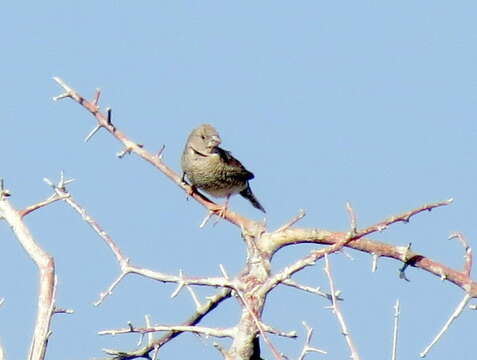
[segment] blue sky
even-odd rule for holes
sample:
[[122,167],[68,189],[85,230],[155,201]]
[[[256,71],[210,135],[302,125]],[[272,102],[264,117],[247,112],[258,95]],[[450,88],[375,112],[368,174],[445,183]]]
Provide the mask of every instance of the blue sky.
[[[3,5],[0,31],[2,40],[0,105],[0,175],[12,193],[11,202],[19,209],[50,196],[42,178],[57,179],[61,170],[76,180],[69,190],[109,232],[135,264],[177,274],[180,268],[190,275],[219,275],[219,263],[234,275],[244,263],[244,248],[237,229],[226,223],[199,229],[205,210],[190,200],[158,171],[134,156],[118,160],[119,143],[101,131],[86,145],[82,140],[94,125],[94,118],[72,101],[53,102],[51,98],[62,91],[51,79],[57,75],[85,96],[93,96],[95,88],[102,88],[101,105],[113,107],[113,123],[152,152],[165,145],[164,161],[179,172],[181,151],[189,131],[203,122],[214,124],[221,134],[224,148],[230,150],[256,175],[250,186],[267,211],[267,224],[271,231],[305,208],[307,215],[297,226],[339,230],[348,229],[345,201],[352,202],[362,228],[422,204],[454,197],[454,205],[415,217],[408,225],[399,224],[372,238],[400,245],[413,244],[413,249],[455,268],[463,267],[463,248],[446,239],[451,232],[461,231],[473,245],[477,236],[475,227],[477,107],[477,48],[476,3],[472,1],[387,1],[327,2],[245,1],[71,2],[52,1],[40,3],[12,2]],[[99,309],[91,305],[115,277],[119,269],[111,253],[70,208],[58,203],[28,216],[27,222],[36,238],[56,259],[59,282],[58,306],[75,309],[74,315],[56,315],[47,359],[86,359],[102,357],[101,348],[133,349],[137,337],[98,337],[96,331],[125,326],[128,320],[140,324],[146,312],[156,322],[174,324],[188,317],[194,305],[186,292],[171,300],[172,287],[133,277],[126,279]],[[370,273],[371,257],[347,250],[353,260],[339,253],[331,258],[338,288],[344,293],[343,310],[362,358],[390,358],[393,304],[399,297],[402,307],[399,353],[401,359],[415,359],[444,323],[464,294],[459,289],[415,269],[408,269],[409,283],[398,279],[398,263],[382,258],[377,273]],[[27,352],[35,310],[37,279],[35,268],[4,223],[0,225],[0,296],[6,299],[0,310],[0,339],[10,359],[23,358]],[[348,354],[341,334],[323,299],[280,288],[271,296],[264,320],[283,330],[298,330],[303,336],[302,319],[315,328],[314,344],[328,351],[328,357],[315,355],[310,358],[345,358]],[[474,312],[467,310],[430,354],[429,359],[470,359]],[[194,358],[220,359],[210,340],[186,335],[164,348],[161,359]],[[204,325],[231,326],[238,318],[238,307],[231,301],[205,321]],[[322,263],[296,276],[303,284],[328,288]],[[277,270],[311,249],[306,245],[279,252],[273,266]],[[232,209],[257,220],[263,215],[241,197],[231,199]],[[291,359],[298,355],[303,340],[271,339]],[[272,358],[264,345],[265,358]]]

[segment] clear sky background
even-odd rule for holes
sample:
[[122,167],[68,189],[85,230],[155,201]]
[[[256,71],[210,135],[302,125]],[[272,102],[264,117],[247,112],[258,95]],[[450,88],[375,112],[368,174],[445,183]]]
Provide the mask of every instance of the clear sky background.
[[[268,229],[273,230],[304,209],[308,215],[296,226],[340,230],[349,228],[345,202],[352,202],[362,228],[422,204],[454,197],[454,205],[417,216],[407,225],[398,224],[372,238],[398,245],[413,244],[413,249],[459,270],[463,265],[463,247],[446,239],[451,232],[461,231],[475,247],[477,236],[476,219],[477,57],[477,2],[473,1],[359,1],[157,1],[5,2],[1,8],[0,173],[12,193],[11,202],[20,209],[51,195],[43,177],[57,180],[61,171],[77,180],[69,188],[76,199],[98,220],[135,264],[165,272],[216,277],[221,263],[233,275],[244,265],[244,248],[238,229],[223,221],[213,227],[197,228],[206,212],[153,167],[132,155],[119,161],[114,154],[122,149],[111,136],[101,131],[86,145],[82,141],[96,122],[83,108],[69,100],[54,103],[51,98],[62,91],[51,78],[58,75],[84,96],[92,97],[96,88],[103,89],[101,105],[113,107],[113,123],[152,152],[165,145],[164,161],[179,172],[180,156],[187,134],[200,123],[211,123],[220,131],[224,148],[232,151],[256,176],[251,187],[267,211]],[[118,266],[108,248],[66,204],[58,203],[29,215],[26,220],[37,241],[57,260],[58,306],[76,310],[72,315],[55,315],[47,358],[79,360],[104,357],[101,348],[134,349],[138,336],[97,336],[99,330],[143,324],[143,314],[150,314],[155,323],[176,324],[191,315],[195,306],[186,291],[170,300],[174,287],[135,277],[126,278],[100,308],[91,305],[118,274]],[[337,287],[344,293],[343,311],[362,359],[390,359],[394,302],[399,298],[402,306],[398,359],[415,359],[442,326],[464,294],[460,289],[412,267],[406,271],[411,283],[398,279],[399,262],[381,259],[377,273],[371,273],[371,257],[348,250],[331,258]],[[36,309],[37,271],[4,222],[0,224],[0,296],[6,299],[0,310],[0,339],[10,360],[26,358]],[[329,352],[327,356],[313,354],[310,359],[346,359],[349,353],[325,299],[288,289],[277,289],[270,297],[263,320],[284,331],[297,330],[301,337],[297,340],[270,338],[290,359],[297,358],[303,343],[303,319],[315,329],[313,344]],[[429,359],[474,359],[476,312],[467,310],[429,355]],[[160,359],[220,359],[212,340],[185,334],[162,349]],[[202,323],[208,326],[231,326],[239,319],[238,307],[232,298]],[[328,288],[322,262],[295,277],[303,284]],[[280,251],[273,265],[277,270],[312,249],[302,245]],[[231,200],[232,210],[259,220],[263,215],[238,196]],[[263,345],[265,359],[272,356]],[[212,292],[199,290],[202,297]]]

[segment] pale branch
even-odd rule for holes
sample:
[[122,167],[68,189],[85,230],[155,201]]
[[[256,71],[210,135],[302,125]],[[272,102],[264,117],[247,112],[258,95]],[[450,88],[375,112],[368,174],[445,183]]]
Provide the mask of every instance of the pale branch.
[[[303,291],[318,295],[323,297],[327,299],[331,299],[331,294],[330,294],[326,292],[322,291],[320,287],[313,287],[307,286],[300,284],[293,280],[288,278],[289,279],[282,280],[281,283],[288,286],[296,288]],[[338,301],[339,300],[343,300],[343,299],[337,296]]]
[[197,295],[192,287],[187,285],[186,287],[190,294],[195,304],[197,309],[201,307],[202,305]]
[[210,211],[216,213],[223,212],[222,217],[232,223],[240,227],[254,230],[258,224],[232,211],[228,208],[224,212],[222,206],[218,205],[202,194],[193,190],[191,186],[183,181],[182,177],[175,172],[163,162],[161,157],[150,153],[141,145],[128,138],[127,135],[122,132],[113,125],[111,121],[111,111],[107,111],[107,115],[101,112],[98,103],[99,96],[97,91],[93,101],[89,101],[58,77],[52,78],[64,89],[64,93],[52,99],[56,101],[66,98],[70,98],[79,104],[91,113],[96,118],[97,126],[104,129],[121,142],[124,148],[118,155],[123,156],[127,153],[134,153],[154,166],[170,179],[185,192]]
[[106,298],[107,297],[112,295],[113,291],[116,287],[129,272],[127,271],[121,271],[120,275],[114,280],[106,290],[100,293],[98,300],[93,303],[94,306],[98,306],[102,304]]
[[471,281],[470,277],[472,268],[473,261],[473,257],[472,248],[471,248],[463,234],[457,232],[450,235],[448,239],[458,239],[464,248],[465,252],[464,259],[464,267],[463,272],[469,279],[469,281]]
[[[47,183],[54,189],[55,193],[68,203],[87,223],[102,239],[111,250],[120,264],[121,272],[118,277],[105,292],[100,295],[100,299],[94,304],[97,305],[103,301],[105,297],[111,294],[113,290],[126,275],[130,273],[138,274],[155,280],[167,282],[173,282],[184,286],[195,285],[202,285],[224,287],[226,288],[214,296],[210,297],[206,303],[197,307],[195,314],[182,324],[182,326],[193,326],[199,322],[204,316],[214,309],[218,304],[231,295],[231,288],[235,287],[234,280],[227,278],[213,278],[209,277],[205,278],[188,278],[184,276],[182,272],[177,276],[168,275],[135,266],[130,264],[128,259],[110,236],[99,224],[73,197],[68,191],[64,185],[64,180],[62,174],[60,183],[56,185],[47,179]],[[123,352],[124,356],[119,358],[133,358],[143,356],[160,347],[183,332],[176,329],[170,331],[159,339],[155,340],[147,346],[141,349],[131,352]],[[158,155],[160,157],[161,150]]]
[[306,336],[304,345],[301,353],[298,359],[299,360],[304,360],[305,356],[309,353],[315,352],[316,353],[327,354],[327,352],[323,350],[317,348],[310,345],[313,332],[313,329],[306,324],[307,323],[303,321],[302,323],[306,330]]
[[285,224],[273,232],[278,233],[288,229],[294,225],[303,218],[304,218],[306,214],[304,210],[302,209],[300,209],[298,215],[297,215],[290,220]]
[[3,189],[0,198],[0,218],[4,219],[9,225],[20,243],[26,252],[35,263],[39,271],[39,290],[37,306],[37,313],[35,325],[29,353],[29,360],[41,360],[45,358],[47,348],[48,338],[51,333],[50,329],[52,318],[55,312],[55,297],[57,282],[55,271],[55,263],[53,257],[43,250],[40,245],[36,242],[27,226],[23,221],[21,211],[18,211],[7,201]]
[[428,346],[420,353],[420,357],[425,357],[429,352],[434,345],[441,339],[444,334],[449,328],[452,323],[459,317],[469,302],[473,298],[469,294],[465,294],[465,295],[461,302],[457,306],[456,308],[442,328]]
[[[351,227],[351,231],[347,233],[330,232],[315,230],[311,230],[312,234],[305,234],[299,239],[286,236],[290,233],[304,231],[299,229],[288,229],[278,233],[276,232],[263,234],[261,240],[258,244],[260,251],[271,256],[282,247],[302,242],[312,242],[323,243],[330,238],[335,241],[325,242],[331,245],[323,249],[310,251],[310,254],[297,261],[284,269],[269,280],[269,284],[270,288],[275,287],[278,283],[290,278],[290,276],[306,267],[314,264],[325,255],[341,250],[344,246],[353,247],[352,244],[361,241],[362,236],[384,229],[391,224],[398,222],[408,222],[411,217],[421,212],[449,204],[450,200],[423,205],[420,207],[397,216],[394,216],[363,230],[357,230],[356,215],[349,202],[346,207],[350,217]],[[406,263],[409,261],[409,250],[400,259]],[[313,234],[317,241],[308,238]],[[366,251],[375,254],[379,254],[379,251]],[[370,242],[372,240],[362,239]]]
[[[133,273],[164,282],[172,282],[178,285],[174,295],[185,286],[200,285],[223,287],[228,297],[234,292],[240,297],[243,309],[240,322],[234,329],[233,341],[229,350],[222,351],[226,359],[233,359],[244,354],[258,357],[260,353],[258,338],[259,333],[270,347],[276,359],[282,358],[266,336],[267,327],[261,321],[261,316],[268,292],[281,283],[290,285],[290,276],[324,257],[329,272],[328,255],[347,247],[372,254],[376,260],[381,256],[392,258],[404,263],[427,271],[455,284],[465,290],[469,297],[477,297],[477,284],[470,279],[470,270],[472,262],[472,254],[470,248],[466,248],[466,257],[464,271],[457,271],[414,252],[408,247],[391,245],[368,239],[366,236],[384,230],[391,225],[398,222],[408,222],[415,215],[442,206],[448,205],[452,200],[423,205],[413,210],[389,218],[372,226],[359,230],[357,226],[356,214],[350,204],[346,204],[350,219],[350,232],[334,232],[317,229],[298,229],[291,227],[303,217],[303,212],[275,231],[266,233],[264,224],[242,217],[228,209],[222,217],[240,228],[247,247],[248,257],[247,266],[238,278],[231,279],[223,272],[224,276],[220,278],[203,278],[168,275],[131,265],[116,245],[94,220],[87,220],[91,227],[100,235],[116,256],[121,268],[121,273],[105,294],[109,294],[125,275]],[[58,78],[53,78],[66,92],[54,99],[71,98],[91,113],[96,119],[97,125],[87,137],[88,139],[102,127],[122,143],[123,148],[117,156],[133,153],[150,163],[168,177],[187,194],[209,210],[210,215],[218,213],[224,209],[196,191],[162,161],[162,148],[157,155],[149,153],[142,144],[134,142],[112,124],[111,108],[102,113],[98,105],[100,94],[99,89],[91,103]],[[270,263],[275,253],[283,247],[302,243],[329,245],[321,249],[314,250],[304,257],[276,274],[270,273]],[[150,359],[150,352],[154,351],[178,334],[179,330],[169,327],[169,331],[163,338],[156,340],[146,348],[140,349],[144,353],[123,353],[124,357],[117,356],[116,359],[130,359],[147,355]],[[338,293],[334,289],[332,278],[329,273],[332,305],[339,321]],[[209,311],[208,309],[203,315],[198,316],[198,320],[184,326],[183,331],[188,331]],[[347,336],[347,341],[353,357],[357,360],[358,356]],[[84,218],[88,216],[84,210],[76,203],[77,210]],[[75,208],[74,201],[69,196],[66,201]],[[201,307],[199,300],[194,298],[197,307]],[[8,196],[7,192],[1,192],[2,197]],[[61,190],[66,190],[61,186],[56,186]],[[221,299],[213,307],[217,306]]]
[[208,277],[204,278],[196,277],[184,277],[182,274],[178,275],[171,275],[155,271],[130,264],[129,260],[123,253],[119,247],[111,237],[87,211],[84,207],[79,204],[68,191],[64,185],[58,186],[46,178],[46,182],[54,189],[55,193],[70,205],[82,218],[101,238],[111,250],[115,256],[119,264],[121,271],[117,279],[110,285],[106,291],[101,293],[99,299],[94,305],[100,305],[104,299],[112,293],[112,291],[127,274],[135,274],[155,280],[163,282],[175,283],[184,285],[193,285],[219,287],[234,287],[234,281],[219,277]]
[[296,338],[297,336],[297,332],[295,331],[290,331],[286,332],[279,330],[276,329],[262,322],[261,325],[264,331],[271,334],[283,337],[292,338]]
[[84,141],[85,143],[89,141],[92,137],[93,136],[101,129],[101,126],[100,125],[96,125],[91,131],[85,138]]
[[340,307],[334,294],[336,293],[333,278],[331,272],[331,267],[328,259],[328,255],[325,253],[325,265],[324,269],[329,281],[330,291],[332,295],[331,304],[332,302],[331,308],[337,319],[341,329],[341,331],[345,339],[350,351],[351,359],[355,360],[359,360],[360,358],[351,336],[351,334],[347,326],[342,313]]
[[[137,350],[127,352],[123,351],[115,351],[115,360],[125,360],[139,358],[150,358],[150,353],[159,349],[164,345],[184,332],[180,331],[169,331],[161,337],[152,341],[151,343]],[[215,295],[207,298],[207,302],[200,307],[192,316],[181,324],[184,326],[192,326],[198,323],[209,313],[213,310],[224,300],[230,297],[232,291],[229,289],[223,289]]]
[[[432,209],[448,205],[452,202],[452,199],[443,201],[427,204],[417,208],[389,218],[367,228],[346,234],[349,238],[348,242],[353,242],[358,240],[373,233],[382,231],[386,229],[391,225],[398,222],[409,222],[410,218],[424,211],[431,211]],[[289,238],[285,235],[289,232],[296,229],[286,229],[286,230],[279,232],[268,233],[267,240],[263,247],[261,250],[272,254],[283,247],[296,244],[297,240],[294,238]],[[343,232],[323,232],[321,237],[326,238],[331,235],[334,236],[333,242],[343,241]],[[351,228],[354,228],[356,221],[356,216],[351,208],[350,218],[351,216]],[[304,237],[301,242],[308,242]]]
[[[402,262],[406,264],[426,271],[438,277],[443,280],[448,281],[463,289],[473,297],[477,297],[477,283],[469,279],[465,273],[451,268],[441,263],[411,250],[405,246],[398,246],[364,238],[349,241],[345,246],[359,251],[368,253],[374,256],[391,258]],[[318,229],[309,229],[291,228],[279,234],[266,233],[262,235],[260,242],[257,243],[263,253],[266,253],[272,250],[275,251],[282,247],[294,244],[307,243],[311,243],[329,245],[334,245],[347,239],[348,234],[343,232],[335,232]],[[282,271],[287,271],[291,274],[299,270],[300,265],[305,266],[312,265],[307,263],[302,258],[303,265],[298,262],[294,264],[295,268]],[[283,279],[288,278],[283,274],[279,273],[274,276],[279,276]],[[269,244],[275,242],[275,246]],[[317,253],[312,257],[317,257]]]
[[400,305],[399,300],[397,300],[394,307],[394,320],[393,333],[392,354],[392,360],[397,360],[397,347],[398,339],[399,325],[400,309]]
[[395,223],[401,222],[408,223],[412,217],[422,212],[430,211],[436,208],[449,205],[454,201],[451,197],[450,199],[438,202],[426,204],[420,207],[401,214],[396,216],[393,216],[379,223],[360,231],[357,231],[356,236],[352,239],[358,239],[376,232],[380,232],[386,229],[391,225]]
[[[149,345],[153,343],[154,338],[154,334],[152,332],[145,335],[147,335],[147,344]],[[152,323],[150,315],[146,314],[145,317],[145,323],[146,327],[151,327],[152,325]],[[138,343],[138,346],[141,345],[142,341],[142,339],[141,338],[141,342]]]
[[121,268],[124,266],[127,266],[128,261],[127,257],[123,254],[121,250],[105,230],[104,231],[97,221],[96,223],[94,218],[90,216],[82,206],[73,198],[66,188],[63,179],[63,173],[59,184],[55,184],[51,181],[49,179],[45,179],[45,182],[54,190],[57,195],[65,200],[67,204],[71,206],[81,217],[101,238],[111,250],[120,264]]
[[350,228],[351,234],[356,235],[358,230],[357,229],[357,217],[355,212],[350,202],[347,202],[346,204],[346,208],[350,218]]
[[99,331],[97,335],[114,335],[134,333],[145,334],[152,332],[187,332],[222,338],[227,337],[232,338],[235,334],[235,329],[233,328],[222,329],[205,327],[194,325],[195,326],[179,325],[162,325],[152,326],[147,328],[135,327],[130,324],[127,328],[111,330],[107,330]]
[[57,201],[64,200],[64,197],[62,197],[56,194],[54,194],[45,200],[32,205],[24,209],[19,211],[20,216],[23,217],[31,213],[32,212],[37,210],[48,205]]
[[259,331],[262,336],[265,343],[267,344],[276,360],[282,360],[283,358],[266,334],[265,332],[264,325],[258,317],[251,305],[249,303],[247,299],[241,291],[237,288],[235,291],[242,301],[242,303],[255,324],[256,327]]
[[[226,299],[230,297],[232,292],[230,289],[224,289],[215,295],[208,298],[207,302],[197,309],[195,314],[192,315],[189,319],[182,323],[182,325],[187,326],[192,326],[200,322],[206,315],[217,307],[219,303]],[[145,354],[148,353],[156,347],[159,348],[163,345],[182,333],[181,331],[171,331],[166,334],[160,338],[154,341],[147,347],[140,350]]]
[[372,254],[372,261],[371,272],[376,272],[377,270],[377,265],[379,258],[380,257],[376,254]]
[[325,256],[339,251],[351,241],[350,234],[347,234],[337,241],[329,246],[318,250],[313,250],[306,256],[300,259],[293,264],[286,267],[281,271],[274,275],[270,277],[264,287],[264,291],[268,292],[282,282],[289,279],[296,272],[300,271],[306,267],[314,265],[317,261]]

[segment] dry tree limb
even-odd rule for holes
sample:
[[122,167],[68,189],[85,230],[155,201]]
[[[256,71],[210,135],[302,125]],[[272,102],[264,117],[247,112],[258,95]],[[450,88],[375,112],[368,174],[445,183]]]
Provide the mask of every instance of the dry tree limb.
[[3,188],[0,193],[0,218],[4,220],[8,223],[16,237],[26,252],[36,265],[39,271],[39,290],[37,306],[37,313],[33,336],[31,343],[29,355],[29,360],[41,360],[45,358],[48,340],[51,332],[50,328],[52,317],[55,312],[55,296],[57,281],[55,273],[55,263],[53,257],[43,250],[40,245],[36,242],[28,228],[22,219],[25,214],[46,205],[46,203],[37,204],[29,208],[30,210],[26,212],[19,211],[14,208],[6,198]]
[[347,326],[343,315],[341,311],[340,307],[334,294],[336,293],[334,283],[333,277],[331,273],[331,268],[327,254],[324,255],[325,261],[325,265],[324,270],[328,278],[330,289],[332,295],[331,304],[332,302],[331,308],[333,312],[337,319],[341,329],[341,332],[345,338],[347,344],[351,354],[350,355],[351,359],[356,360],[360,360],[360,357],[358,353],[350,332]]
[[[274,232],[267,232],[263,224],[250,220],[227,209],[224,218],[240,228],[247,247],[247,263],[242,273],[232,280],[226,275],[220,278],[187,278],[182,275],[172,276],[133,266],[94,221],[87,221],[111,248],[120,264],[121,273],[116,281],[111,285],[106,294],[128,273],[134,273],[161,281],[176,282],[179,290],[190,285],[203,285],[225,287],[223,291],[234,292],[239,295],[242,308],[242,314],[238,325],[234,328],[240,336],[233,336],[232,344],[228,350],[217,346],[226,359],[246,358],[259,355],[259,349],[257,335],[262,334],[265,328],[261,321],[261,317],[268,293],[278,285],[290,283],[292,275],[321,259],[346,247],[371,254],[375,260],[372,267],[376,268],[377,257],[388,257],[426,271],[453,283],[466,291],[468,298],[477,297],[477,284],[469,278],[472,261],[471,252],[466,248],[466,259],[464,271],[455,270],[415,252],[405,246],[397,246],[371,240],[367,236],[387,229],[390,225],[400,222],[406,223],[417,214],[450,204],[452,199],[444,201],[428,204],[389,218],[363,229],[358,229],[356,213],[349,203],[346,207],[350,218],[350,231],[346,232],[317,229],[302,229],[293,227],[305,214],[300,214]],[[134,153],[150,163],[172,180],[184,191],[212,213],[218,212],[222,208],[194,190],[177,174],[162,161],[161,152],[155,155],[145,150],[144,146],[131,140],[112,123],[111,109],[106,109],[106,113],[101,112],[98,104],[100,94],[97,90],[93,101],[88,101],[58,77],[54,79],[66,92],[54,99],[70,98],[86,109],[96,118],[97,123],[86,139],[90,139],[99,129],[104,129],[122,143],[123,149],[118,156]],[[284,247],[302,243],[314,243],[328,246],[320,249],[311,251],[308,255],[274,274],[271,273],[270,264],[274,254]],[[72,202],[71,197],[66,200],[81,213],[83,210]],[[353,346],[349,345],[353,356],[356,360],[358,356]],[[270,345],[275,358],[283,357]],[[332,291],[331,295],[336,306],[336,292]],[[147,351],[157,350],[157,345]],[[125,355],[122,359],[131,359]],[[169,334],[177,334],[171,330]]]
[[[93,100],[89,101],[77,92],[58,77],[52,78],[64,89],[64,93],[52,99],[56,101],[66,98],[70,98],[78,103],[92,114],[97,119],[97,124],[93,130],[89,133],[86,139],[89,140],[100,128],[104,129],[121,142],[124,148],[117,156],[122,157],[126,154],[133,153],[150,163],[168,177],[185,192],[210,211],[216,213],[224,209],[212,201],[201,193],[192,190],[191,186],[183,181],[181,176],[176,173],[162,161],[161,156],[154,155],[145,150],[143,146],[135,142],[113,125],[111,119],[111,110],[109,109],[106,114],[102,113],[98,105],[99,95],[97,90]],[[228,209],[223,215],[223,218],[240,227],[246,228],[250,231],[256,227],[256,223]]]

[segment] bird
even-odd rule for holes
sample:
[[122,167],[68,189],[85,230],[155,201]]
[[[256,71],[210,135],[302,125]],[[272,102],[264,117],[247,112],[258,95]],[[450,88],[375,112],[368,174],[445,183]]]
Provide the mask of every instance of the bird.
[[232,156],[230,152],[219,147],[222,141],[218,132],[211,124],[202,124],[193,130],[190,134],[185,145],[181,160],[181,165],[183,173],[182,179],[185,183],[185,176],[192,185],[193,189],[200,189],[213,196],[219,198],[226,198],[225,204],[221,212],[222,215],[227,208],[229,199],[233,194],[238,194],[250,201],[253,206],[265,213],[266,211],[254,195],[248,182],[254,178],[254,174],[246,169],[239,160]]

